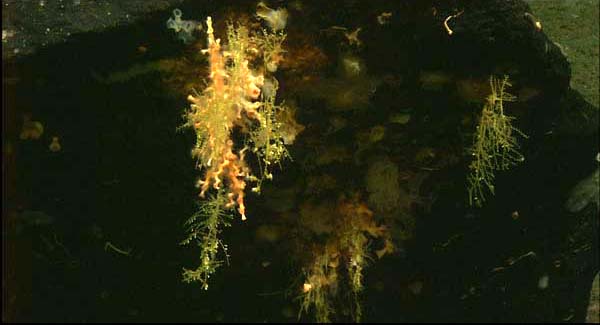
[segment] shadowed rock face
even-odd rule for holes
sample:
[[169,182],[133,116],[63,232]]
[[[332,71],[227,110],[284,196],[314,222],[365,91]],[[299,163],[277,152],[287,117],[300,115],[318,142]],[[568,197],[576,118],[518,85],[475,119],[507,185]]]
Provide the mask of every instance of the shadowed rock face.
[[86,32],[97,32],[116,27],[134,23],[152,13],[179,4],[183,0],[157,0],[153,1],[141,0],[133,0],[129,1],[113,0],[92,1],[86,0],[67,0],[63,1],[47,0],[24,1],[18,0],[7,0],[2,2],[2,23],[3,35],[2,58],[5,59],[30,54],[40,48],[67,41],[75,34]]

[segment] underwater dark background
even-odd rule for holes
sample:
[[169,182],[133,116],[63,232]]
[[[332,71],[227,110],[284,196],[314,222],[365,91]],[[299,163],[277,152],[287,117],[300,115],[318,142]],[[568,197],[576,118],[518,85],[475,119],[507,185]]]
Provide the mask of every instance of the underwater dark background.
[[[158,69],[113,82],[107,81],[111,72],[124,71],[136,64],[180,57],[188,48],[164,26],[174,7],[148,14],[134,24],[71,36],[65,43],[40,48],[34,54],[3,60],[3,321],[19,322],[298,322],[298,291],[291,287],[301,274],[287,254],[285,239],[275,242],[257,241],[257,228],[277,221],[266,198],[248,194],[249,222],[235,221],[223,234],[229,249],[229,265],[219,269],[206,292],[199,285],[182,283],[181,270],[196,261],[199,252],[178,244],[185,237],[183,223],[195,210],[199,174],[190,158],[193,134],[177,131],[187,104],[185,98],[166,90]],[[365,290],[362,297],[365,322],[584,321],[592,277],[598,272],[598,203],[574,214],[564,209],[571,188],[598,168],[594,159],[598,152],[597,108],[569,87],[570,66],[557,47],[525,20],[510,19],[529,9],[523,1],[305,2],[303,11],[292,12],[289,24],[307,35],[332,25],[360,27],[364,49],[355,54],[363,59],[369,74],[401,76],[402,82],[383,82],[368,97],[367,109],[341,113],[354,123],[333,137],[322,136],[326,117],[334,113],[322,109],[323,100],[295,92],[299,121],[308,127],[290,150],[293,160],[285,162],[265,194],[292,187],[312,172],[304,170],[303,156],[311,154],[311,131],[325,148],[352,142],[354,132],[383,123],[389,112],[413,109],[409,127],[390,126],[386,134],[408,134],[410,139],[389,137],[381,145],[389,149],[388,155],[415,154],[420,147],[460,147],[471,139],[461,138],[462,115],[451,109],[463,105],[463,99],[447,89],[422,89],[417,86],[423,71],[443,71],[455,78],[484,75],[498,66],[511,66],[517,83],[533,85],[543,93],[527,103],[515,103],[520,128],[530,136],[523,146],[526,162],[497,177],[497,193],[482,210],[465,206],[465,165],[459,163],[429,174],[422,185],[421,195],[434,195],[431,206],[415,208],[416,233],[395,255],[373,261],[365,271]],[[233,9],[253,13],[255,2],[185,1],[178,5],[186,18],[200,20]],[[320,169],[343,180],[344,187],[360,187],[365,171],[346,163]],[[44,124],[44,134],[40,140],[19,141],[19,134],[25,113]],[[337,43],[322,35],[314,37],[334,63],[321,73],[335,76]],[[448,38],[440,24],[444,17],[465,9],[464,19],[456,19],[454,38]],[[389,25],[378,25],[373,19],[382,11],[391,11],[394,18]],[[60,137],[61,151],[51,152],[48,148],[52,135]],[[388,149],[373,148],[365,154],[369,160]],[[282,81],[281,93],[293,93],[292,82]],[[596,116],[584,119],[571,112],[586,111]],[[549,277],[549,287],[540,290],[539,279]],[[435,7],[436,18],[424,18]],[[312,315],[303,315],[301,321],[312,321]]]

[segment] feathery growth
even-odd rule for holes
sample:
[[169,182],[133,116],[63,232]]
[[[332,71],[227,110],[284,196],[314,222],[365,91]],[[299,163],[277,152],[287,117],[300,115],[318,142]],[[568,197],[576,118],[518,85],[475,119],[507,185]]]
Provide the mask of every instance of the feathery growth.
[[511,86],[507,75],[501,81],[491,75],[490,80],[491,93],[488,97],[482,111],[474,136],[474,143],[471,149],[472,161],[469,167],[468,183],[469,205],[481,206],[485,200],[486,188],[493,196],[494,190],[495,171],[502,170],[507,170],[512,166],[525,160],[519,149],[519,145],[515,133],[526,138],[527,136],[512,125],[513,117],[505,115],[504,108],[504,102],[514,101],[516,97],[506,92],[506,88]]
[[336,231],[322,244],[313,244],[311,262],[304,269],[304,276],[303,293],[300,314],[313,309],[318,323],[324,323],[331,322],[331,316],[335,313],[334,302],[340,295],[342,281],[346,280],[349,290],[349,294],[353,302],[351,310],[351,315],[354,321],[360,322],[362,315],[362,306],[360,302],[360,295],[363,289],[363,273],[369,259],[369,248],[370,238],[378,239],[384,242],[384,247],[376,251],[376,255],[380,258],[394,251],[394,246],[387,228],[376,223],[373,213],[357,196],[349,198],[340,197],[337,208],[332,212]]

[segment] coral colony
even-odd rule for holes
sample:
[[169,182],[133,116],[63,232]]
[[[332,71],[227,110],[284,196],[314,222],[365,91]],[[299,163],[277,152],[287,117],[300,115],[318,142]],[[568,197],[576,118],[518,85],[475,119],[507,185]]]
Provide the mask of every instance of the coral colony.
[[[233,215],[239,214],[242,220],[247,220],[246,189],[251,184],[251,192],[260,193],[262,181],[273,179],[273,168],[289,157],[287,147],[305,127],[294,121],[296,107],[283,105],[276,98],[279,83],[273,74],[285,59],[283,46],[286,36],[284,29],[289,15],[285,9],[271,9],[261,2],[257,6],[256,16],[262,19],[269,28],[251,32],[244,24],[228,22],[225,42],[216,37],[212,17],[206,17],[207,48],[201,51],[208,59],[208,75],[205,88],[188,96],[190,106],[185,115],[185,126],[195,131],[196,141],[191,153],[202,175],[197,184],[200,200],[198,211],[186,222],[188,236],[181,244],[196,244],[200,249],[200,261],[196,269],[183,269],[183,281],[199,282],[204,290],[208,289],[210,276],[228,259],[227,246],[219,239],[223,228],[229,226]],[[304,255],[300,265],[303,280],[297,292],[301,297],[300,313],[312,311],[318,322],[330,322],[341,297],[351,297],[350,315],[354,321],[361,321],[362,311],[359,296],[363,288],[363,272],[372,254],[380,258],[395,251],[389,227],[379,224],[374,214],[391,214],[400,209],[402,193],[398,191],[398,168],[391,160],[384,157],[367,171],[368,207],[360,193],[340,194],[337,199],[324,202],[308,200],[299,206],[300,235],[295,237]],[[500,80],[490,77],[491,92],[482,110],[470,150],[472,157],[468,179],[469,201],[471,205],[481,205],[487,191],[494,193],[494,172],[523,161],[515,134],[525,135],[511,125],[513,118],[504,114],[504,103],[515,99],[505,90],[510,84],[507,77]],[[343,76],[365,89],[371,88],[371,82],[357,82],[364,73],[364,66],[358,58],[347,56],[342,60]],[[181,21],[181,11],[175,10],[167,26],[180,33],[185,40],[192,40],[192,23]],[[375,126],[366,136],[366,143],[376,143],[385,136],[385,128]],[[367,93],[363,91],[355,91],[351,83],[337,88],[326,88],[332,97],[340,97],[335,93]],[[383,246],[376,250],[369,245],[374,238]],[[256,164],[247,163],[250,158],[257,159]],[[336,109],[335,100],[329,105]],[[361,101],[351,100],[354,106]]]
[[[208,86],[200,93],[187,96],[191,105],[186,115],[186,126],[193,128],[196,134],[196,144],[192,150],[192,156],[197,159],[197,167],[205,172],[203,178],[198,181],[199,195],[203,200],[199,212],[188,220],[189,237],[182,244],[188,244],[195,240],[201,248],[201,265],[195,270],[184,270],[184,281],[201,281],[204,288],[208,289],[208,278],[222,262],[217,255],[222,249],[226,255],[226,248],[218,237],[222,227],[229,225],[228,220],[229,211],[236,208],[242,220],[246,220],[245,192],[248,181],[256,183],[252,190],[259,193],[262,180],[272,178],[271,168],[287,156],[284,141],[285,135],[280,132],[281,124],[275,118],[284,108],[275,104],[277,81],[271,76],[265,76],[252,68],[261,66],[263,71],[275,70],[282,58],[282,44],[286,34],[265,31],[251,35],[245,26],[229,24],[227,32],[227,51],[222,50],[221,39],[215,38],[212,20],[209,16],[206,20],[208,48],[201,52],[208,55],[209,69]],[[261,169],[258,176],[253,175],[245,160],[247,150],[251,150],[260,160]],[[236,143],[234,134],[244,134],[244,143]],[[270,84],[268,94],[260,90],[266,84]]]
[[514,165],[524,161],[523,155],[518,151],[519,145],[514,133],[526,137],[521,131],[512,126],[513,117],[505,115],[504,108],[504,102],[514,101],[515,97],[505,91],[511,85],[507,76],[500,80],[492,76],[490,80],[491,93],[488,97],[480,116],[480,120],[474,135],[474,143],[471,149],[472,161],[469,167],[471,172],[468,176],[469,205],[481,206],[485,198],[486,189],[494,195],[494,187],[495,171],[508,169]]

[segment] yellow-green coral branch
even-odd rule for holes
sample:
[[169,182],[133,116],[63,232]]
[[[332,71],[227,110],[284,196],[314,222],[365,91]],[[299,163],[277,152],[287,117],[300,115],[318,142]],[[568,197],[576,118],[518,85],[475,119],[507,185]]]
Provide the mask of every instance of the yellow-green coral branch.
[[496,170],[508,170],[512,166],[525,160],[519,149],[519,144],[515,135],[527,136],[511,124],[515,117],[507,116],[504,112],[504,102],[514,101],[515,97],[505,90],[511,86],[507,76],[500,80],[491,75],[490,80],[491,93],[488,97],[482,111],[474,136],[474,142],[471,148],[472,161],[469,166],[470,172],[467,181],[469,200],[470,205],[482,206],[488,192],[494,195],[495,191],[494,183]]

